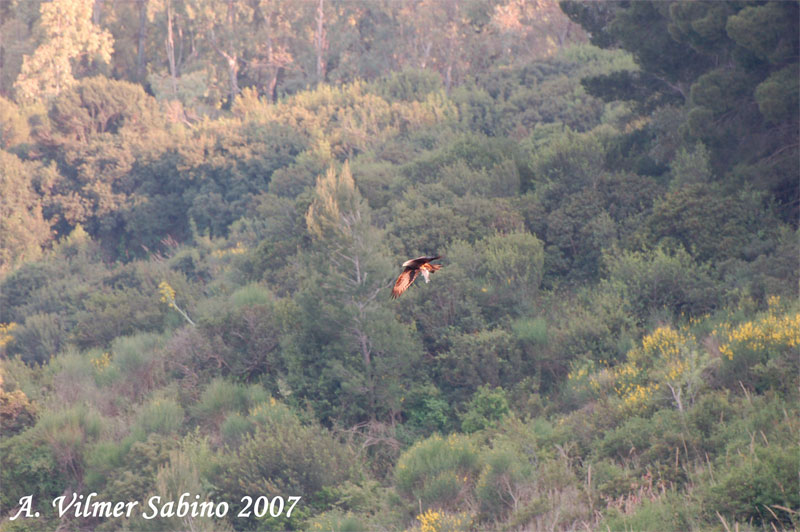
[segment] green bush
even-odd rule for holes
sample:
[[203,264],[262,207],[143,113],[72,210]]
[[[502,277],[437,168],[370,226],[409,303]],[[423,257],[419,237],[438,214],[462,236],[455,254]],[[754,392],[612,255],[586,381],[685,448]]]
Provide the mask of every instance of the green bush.
[[[336,499],[337,487],[349,480],[357,480],[358,474],[357,461],[352,451],[338,441],[326,430],[316,425],[306,426],[282,404],[270,401],[255,408],[251,414],[256,420],[263,420],[263,424],[258,423],[254,433],[244,436],[237,448],[227,448],[221,451],[208,479],[216,488],[216,499],[230,501],[233,516],[241,510],[243,496],[267,495],[302,496],[302,511],[316,512],[329,508]],[[237,525],[249,531],[275,525],[282,529],[299,527],[300,519],[279,520],[258,519],[252,514],[249,518],[237,520]]]
[[216,378],[210,382],[203,391],[198,402],[191,409],[192,416],[201,424],[207,426],[219,426],[223,421],[228,413],[234,413],[247,414],[249,410],[257,405],[269,400],[269,395],[260,385],[252,385],[248,386],[232,382],[223,378]]
[[[34,501],[51,501],[63,492],[68,482],[68,476],[59,465],[55,449],[43,444],[35,432],[29,431],[0,440],[0,484],[3,488],[0,492],[0,515],[8,515],[13,508],[17,507],[20,499],[25,496],[32,495]],[[52,507],[48,505],[39,505],[46,516],[51,513]]]
[[481,454],[484,465],[475,487],[475,493],[479,506],[481,515],[485,519],[502,521],[504,517],[508,515],[515,510],[526,489],[530,489],[534,481],[532,464],[528,459],[520,454],[514,445],[495,444],[492,449]]
[[259,305],[269,305],[274,301],[274,297],[266,287],[252,283],[237,289],[230,297],[232,304],[237,308]]
[[499,387],[492,389],[489,385],[485,385],[478,388],[467,406],[467,411],[461,415],[461,428],[466,433],[471,433],[488,428],[495,427],[506,416],[510,413],[510,410],[505,390]]
[[[138,500],[148,500],[153,496],[159,496],[161,505],[171,501],[179,501],[182,494],[189,493],[189,503],[211,501],[212,497],[206,481],[206,474],[213,467],[214,457],[207,440],[192,433],[168,449],[165,462],[160,465],[154,475],[148,475],[147,493]],[[230,514],[225,518],[220,518],[204,516],[166,517],[159,515],[151,519],[144,519],[141,513],[135,511],[131,519],[112,519],[105,522],[102,530],[110,531],[122,529],[134,531],[149,532],[153,530],[175,530],[187,528],[200,532],[230,532],[234,530],[229,521]],[[159,454],[157,460],[163,460],[163,454]],[[199,495],[199,501],[192,498]],[[145,505],[142,512],[149,509]]]
[[419,441],[401,455],[397,462],[394,477],[396,487],[401,494],[412,500],[420,500],[423,508],[456,509],[464,500],[468,487],[474,483],[480,468],[479,453],[467,437],[454,434],[445,439],[438,435]]
[[605,253],[604,260],[608,273],[607,288],[619,294],[624,302],[625,309],[641,323],[656,318],[659,312],[666,312],[669,317],[677,317],[681,315],[698,316],[708,312],[719,304],[721,295],[715,284],[707,265],[698,264],[690,254],[681,248],[670,251],[661,246],[653,250],[640,252],[624,251],[620,253]]
[[433,385],[425,385],[414,389],[412,393],[407,394],[404,404],[407,420],[403,426],[403,430],[409,430],[414,439],[418,439],[420,435],[426,437],[435,432],[442,433],[447,433],[452,423],[453,409],[442,396],[440,390]]
[[39,313],[27,317],[24,323],[14,334],[14,342],[12,346],[12,354],[19,354],[24,361],[29,364],[43,364],[59,353],[64,346],[66,333],[63,322],[63,318],[59,314],[49,313]]
[[363,518],[362,516],[348,512],[344,512],[340,510],[330,510],[306,521],[304,526],[306,530],[319,530],[329,532],[360,532],[371,528]]
[[[597,528],[614,531],[647,530],[693,530],[704,529],[708,525],[704,523],[698,508],[682,494],[670,491],[654,500],[646,498],[629,513],[614,508],[607,511],[600,522]],[[719,524],[718,520],[713,523]]]
[[167,397],[156,397],[140,407],[137,417],[136,422],[136,427],[142,430],[145,435],[152,433],[167,435],[177,432],[181,429],[184,419],[184,410],[175,400]]
[[99,289],[90,293],[83,302],[84,309],[74,315],[76,323],[68,338],[80,349],[109,346],[115,338],[139,333],[159,331],[163,327],[165,307],[158,300],[158,296],[154,286],[147,287],[147,282],[144,286],[128,287],[119,290]]
[[513,322],[512,329],[516,338],[520,341],[526,344],[543,346],[548,343],[548,325],[546,320],[542,317],[534,318],[521,318]]
[[505,329],[498,328],[489,330],[480,330],[474,333],[466,333],[455,335],[451,339],[451,348],[437,358],[437,370],[441,378],[440,385],[444,393],[454,405],[461,405],[470,399],[482,385],[496,387],[502,382],[512,384],[523,378],[525,369],[522,365],[521,355],[511,335]]
[[99,492],[104,500],[127,501],[145,501],[148,493],[152,490],[158,473],[169,461],[171,452],[178,447],[179,441],[174,434],[166,435],[151,433],[147,435],[130,435],[117,442],[102,441],[93,447],[87,461],[86,485],[91,486]]
[[232,412],[226,416],[220,427],[220,433],[225,444],[235,448],[246,435],[254,433],[255,427],[251,420],[237,412]]
[[591,467],[591,475],[593,492],[599,500],[597,502],[614,500],[624,496],[630,492],[631,482],[631,470],[624,468],[619,465],[614,460],[605,459],[595,460],[586,466],[588,479],[588,467]]
[[423,102],[430,93],[438,91],[442,89],[442,82],[441,77],[427,70],[406,69],[402,71],[393,73],[385,79],[375,83],[377,93],[381,95],[388,100],[392,101],[396,100],[412,102],[411,101]]
[[42,414],[33,430],[40,444],[49,447],[60,472],[73,486],[82,483],[88,455],[92,446],[99,438],[105,423],[102,417],[94,410],[84,405],[80,406],[76,404],[61,410],[48,410]]
[[703,489],[702,497],[710,517],[718,512],[729,520],[767,525],[771,523],[781,527],[797,526],[797,514],[783,510],[800,508],[800,486],[797,473],[800,469],[800,456],[797,451],[796,445],[784,446],[773,445],[768,447],[759,443],[752,445],[749,452],[729,456],[724,460],[732,463],[722,468],[723,459],[719,459],[714,481]]
[[278,370],[282,368],[282,361],[279,350],[281,331],[275,312],[275,306],[272,297],[266,289],[257,285],[249,285],[236,291],[229,301],[207,300],[199,320],[199,328],[202,335],[213,348],[211,363],[216,363],[222,375],[253,380],[261,376],[263,383],[273,392],[277,390],[276,379]]
[[160,335],[152,333],[140,333],[130,336],[118,337],[112,342],[111,349],[113,363],[124,376],[128,377],[145,370],[148,365],[157,358],[157,352],[163,344],[163,339]]

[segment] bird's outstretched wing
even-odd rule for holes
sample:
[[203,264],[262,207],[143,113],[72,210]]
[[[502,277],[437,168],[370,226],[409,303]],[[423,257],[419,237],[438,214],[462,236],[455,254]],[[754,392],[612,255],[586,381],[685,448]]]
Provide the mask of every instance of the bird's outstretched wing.
[[438,259],[442,257],[438,255],[436,256],[425,256],[410,260],[405,262],[403,266],[407,268],[418,268],[425,264]]
[[392,290],[392,298],[394,299],[400,296],[414,281],[419,274],[419,269],[410,268],[406,268],[397,279]]

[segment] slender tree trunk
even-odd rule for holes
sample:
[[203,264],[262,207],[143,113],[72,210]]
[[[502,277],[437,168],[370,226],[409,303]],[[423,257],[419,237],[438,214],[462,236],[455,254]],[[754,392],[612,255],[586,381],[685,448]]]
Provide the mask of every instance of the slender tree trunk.
[[100,18],[102,11],[104,0],[95,0],[93,5],[92,16],[92,20],[93,24],[98,25],[100,24]]
[[235,0],[228,0],[227,22],[229,33],[229,39],[228,52],[220,46],[213,28],[211,30],[211,44],[216,51],[225,61],[227,65],[227,71],[229,79],[229,95],[230,103],[232,104],[239,92],[238,81],[238,57],[235,50],[235,37],[236,33],[234,8]]
[[183,52],[184,48],[183,29],[179,22],[177,30],[178,30],[178,54],[176,60],[176,77],[181,77],[181,66],[183,63]]
[[267,94],[271,103],[275,103],[277,99],[276,89],[280,68],[278,67],[272,67],[270,70],[270,76],[267,85]]
[[231,104],[232,104],[239,92],[238,81],[238,64],[237,59],[235,55],[229,55],[226,57],[228,64],[228,70],[230,89],[230,100]]
[[447,64],[445,74],[445,89],[447,94],[450,94],[452,83],[452,77],[453,69],[458,54],[459,44],[457,41],[457,30],[455,27],[455,23],[453,23],[452,33],[448,39],[447,44],[447,58],[446,56]]
[[225,55],[228,65],[228,70],[230,86],[230,102],[232,105],[239,92],[238,81],[238,58],[235,50],[235,46],[234,42],[236,33],[235,20],[235,13],[234,6],[235,0],[228,0],[228,9],[227,16],[230,35],[229,44],[229,52]]
[[[0,80],[4,78],[3,71],[4,73],[5,53],[5,47],[3,41],[3,39],[0,35]],[[4,96],[8,95],[2,84],[0,84],[0,95]]]
[[280,69],[274,56],[274,49],[271,37],[267,36],[267,47],[268,79],[266,87],[266,92],[271,103],[276,103],[276,89],[278,77]]
[[425,69],[430,56],[431,49],[433,44],[432,41],[428,41],[425,46],[420,63],[420,68]]
[[177,97],[177,80],[174,41],[173,38],[173,26],[172,17],[171,0],[167,0],[166,6],[167,10],[167,31],[166,46],[169,64],[173,96]]
[[139,20],[138,39],[137,62],[136,76],[139,81],[143,81],[145,76],[145,51],[147,20],[146,14],[147,10],[147,4],[148,0],[138,0],[139,8]]
[[325,59],[324,54],[328,46],[324,24],[324,0],[319,0],[317,10],[316,22],[317,22],[315,43],[316,53],[316,80],[317,84],[323,83],[326,75]]

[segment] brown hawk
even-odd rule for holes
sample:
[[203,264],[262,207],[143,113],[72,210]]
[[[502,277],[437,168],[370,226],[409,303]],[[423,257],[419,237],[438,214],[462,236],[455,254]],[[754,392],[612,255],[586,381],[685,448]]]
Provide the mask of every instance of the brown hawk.
[[429,281],[429,275],[441,268],[441,264],[430,264],[430,262],[441,258],[441,256],[424,256],[409,260],[403,263],[404,270],[397,279],[391,293],[393,299],[399,297],[414,281],[421,272],[427,284]]

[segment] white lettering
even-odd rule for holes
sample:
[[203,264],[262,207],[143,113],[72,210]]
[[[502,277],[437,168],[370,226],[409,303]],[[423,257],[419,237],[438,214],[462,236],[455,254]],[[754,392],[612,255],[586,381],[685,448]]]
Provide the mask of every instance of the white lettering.
[[[126,504],[127,508],[126,513],[126,517],[130,517],[134,506],[138,505],[138,501],[131,501]],[[117,504],[123,504],[121,502]]]
[[[88,514],[94,517],[111,517],[112,513],[112,502],[102,501],[104,502],[96,502],[92,503],[91,508],[91,514]],[[88,513],[88,507],[87,510]]]
[[[189,504],[183,499],[191,494],[187,493],[189,492],[184,492],[179,498],[177,512],[177,517],[183,517],[187,515],[189,511]],[[191,517],[195,517],[194,513]]]
[[170,501],[164,505],[161,509],[160,516],[163,517],[172,517],[175,515],[174,510],[174,501]]
[[19,517],[22,512],[25,512],[25,517],[32,517],[31,512],[32,501],[33,495],[29,495],[21,498],[18,504],[22,506],[20,509],[14,516],[9,518],[11,521],[15,520]]
[[[66,499],[66,495],[59,496],[54,499],[52,505],[54,507],[58,506],[58,513],[61,518],[76,502],[77,498],[77,494],[73,492],[72,499],[69,504],[64,507],[64,503]],[[78,516],[78,513],[76,509],[76,516]]]
[[148,501],[148,505],[153,511],[152,515],[148,516],[146,512],[141,515],[145,519],[151,519],[155,518],[158,514],[158,510],[155,505],[156,502],[160,502],[160,496],[152,496]]
[[[207,501],[200,503],[200,512],[199,517],[212,517],[214,510],[214,504]],[[206,510],[209,511],[206,516]]]

